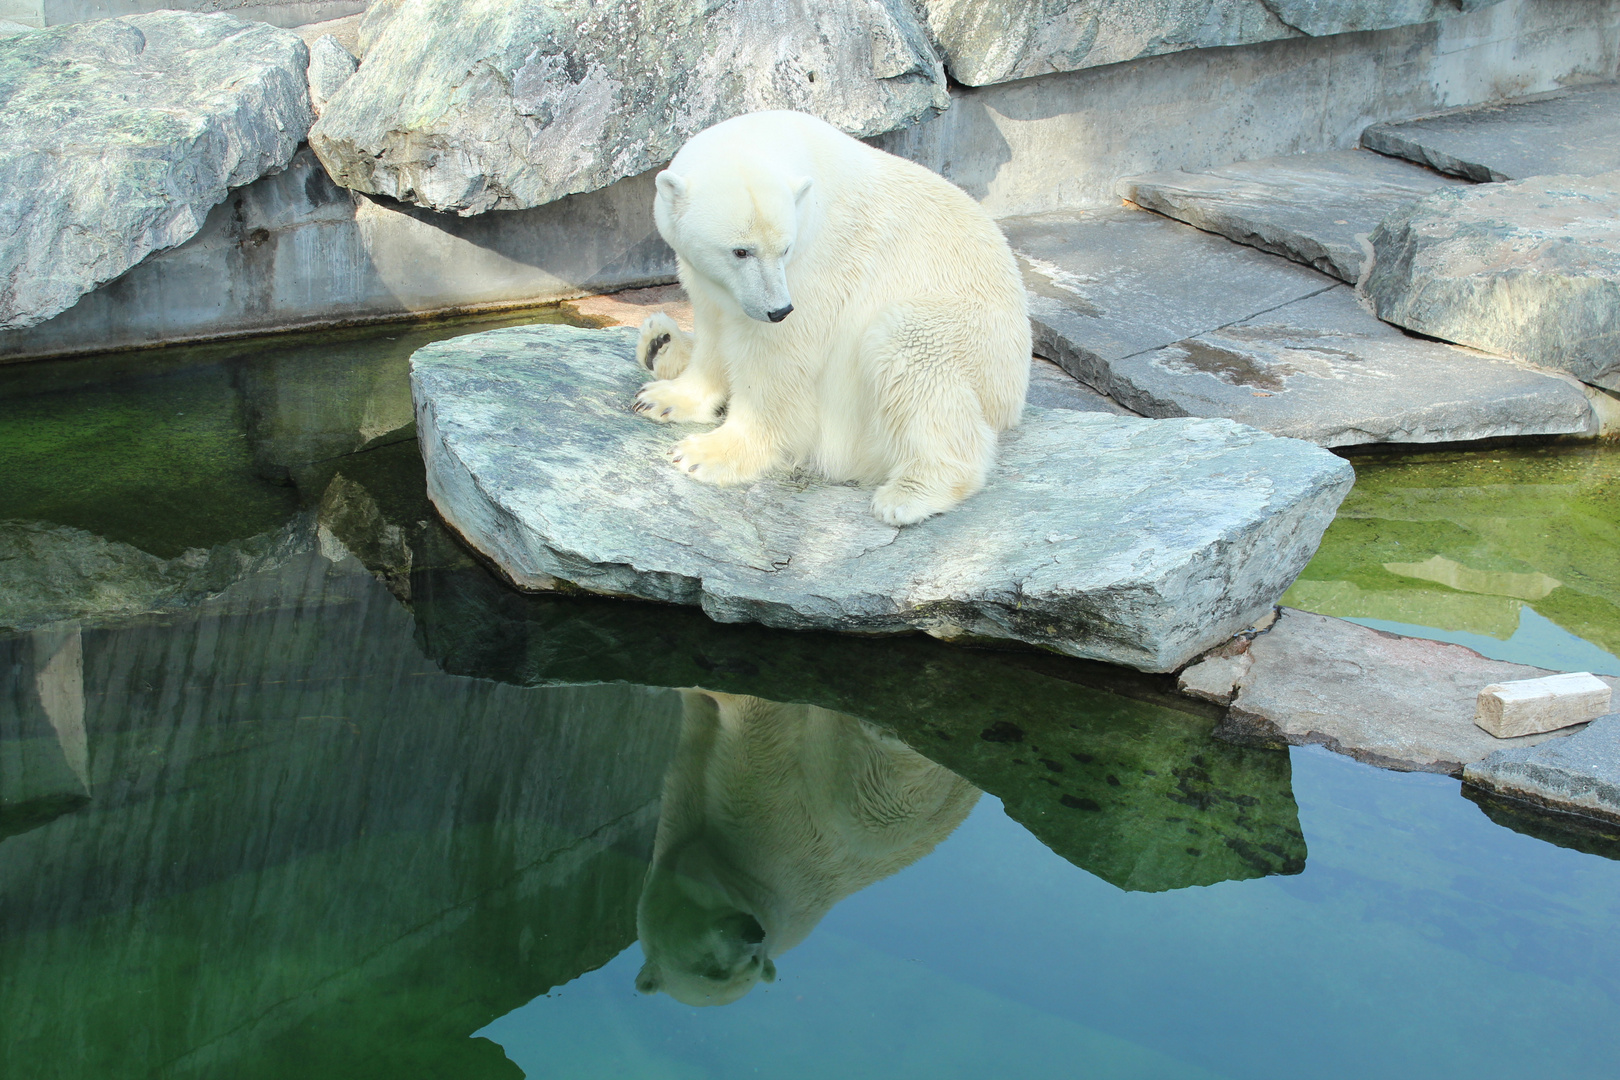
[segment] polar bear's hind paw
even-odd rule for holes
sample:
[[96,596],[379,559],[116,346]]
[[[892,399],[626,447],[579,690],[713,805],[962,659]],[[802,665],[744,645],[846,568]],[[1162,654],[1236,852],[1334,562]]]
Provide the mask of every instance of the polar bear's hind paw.
[[900,527],[915,524],[952,508],[962,501],[961,496],[953,497],[943,492],[933,491],[914,481],[902,478],[887,482],[878,488],[872,499],[872,512],[879,521],[892,526]]

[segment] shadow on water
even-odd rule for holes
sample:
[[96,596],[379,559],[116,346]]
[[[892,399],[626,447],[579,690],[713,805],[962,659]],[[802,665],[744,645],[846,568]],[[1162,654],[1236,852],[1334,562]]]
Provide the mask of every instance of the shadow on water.
[[[496,1045],[468,1034],[644,940],[643,989],[712,1002],[742,996],[842,898],[926,855],[986,791],[1056,854],[1125,890],[1160,891],[1302,870],[1306,856],[1285,752],[1216,743],[1213,716],[1178,708],[1157,681],[1046,658],[956,650],[921,638],[865,640],[717,625],[691,610],[586,599],[526,597],[505,588],[446,536],[426,501],[400,375],[427,330],[345,362],[331,357],[346,341],[287,342],[242,362],[198,352],[139,371],[123,357],[0,375],[0,493],[0,802],[0,1070],[9,1076],[517,1076]],[[346,371],[332,392],[321,357]],[[56,461],[54,483],[33,475]]]

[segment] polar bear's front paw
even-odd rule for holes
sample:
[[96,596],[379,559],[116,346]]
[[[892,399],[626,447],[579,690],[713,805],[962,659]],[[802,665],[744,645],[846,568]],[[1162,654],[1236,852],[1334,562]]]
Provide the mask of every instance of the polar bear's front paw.
[[662,381],[674,379],[685,371],[690,361],[693,342],[692,336],[679,328],[668,314],[656,313],[647,317],[642,324],[636,350],[636,361]]
[[723,395],[706,392],[681,380],[661,380],[644,384],[631,407],[633,411],[659,422],[672,423],[694,422],[699,423],[714,423],[724,402]]
[[936,492],[932,492],[915,482],[903,478],[885,483],[876,490],[872,502],[872,512],[879,521],[896,527],[914,524],[949,509],[961,500]]
[[694,479],[707,483],[724,486],[749,482],[766,470],[765,457],[743,437],[723,427],[714,431],[686,437],[666,452],[673,465]]

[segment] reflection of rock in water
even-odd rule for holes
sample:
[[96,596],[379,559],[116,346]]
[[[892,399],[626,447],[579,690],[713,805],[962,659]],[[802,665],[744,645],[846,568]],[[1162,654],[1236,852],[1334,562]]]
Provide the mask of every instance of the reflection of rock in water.
[[1620,826],[1601,819],[1556,812],[1528,803],[1494,794],[1465,783],[1461,790],[1463,797],[1474,803],[1495,824],[1554,845],[1615,860],[1620,860]]
[[[915,638],[871,640],[716,624],[697,612],[609,601],[521,596],[497,584],[481,571],[440,570],[413,576],[413,604],[425,650],[451,670],[530,685],[626,681],[672,686],[700,685],[724,692],[817,704],[882,725],[928,757],[1002,799],[1008,813],[1068,860],[1125,889],[1154,891],[1301,871],[1306,856],[1286,750],[1236,746],[1213,739],[1214,715],[1189,711],[1172,687],[1155,699],[1150,678],[1097,666],[961,649]],[[1107,689],[1069,681],[1088,674]]]
[[[189,609],[81,629],[76,653],[68,630],[0,638],[0,784],[28,776],[72,800],[54,820],[37,799],[32,817],[0,840],[0,1076],[30,1078],[184,1076],[511,1075],[497,1047],[467,1036],[497,1016],[607,961],[634,941],[634,911],[652,849],[661,787],[679,732],[682,705],[676,692],[621,685],[534,690],[445,674],[419,653],[411,614],[351,559],[336,565],[310,549]],[[86,804],[70,758],[76,720],[83,728],[91,800]]]
[[970,785],[864,721],[811,705],[778,704],[756,698],[694,690],[682,692],[686,710],[680,746],[665,783],[654,858],[638,908],[638,930],[647,959],[636,984],[645,993],[661,989],[689,1005],[725,1004],[742,997],[758,981],[775,979],[774,958],[800,943],[838,901],[925,856],[965,818],[980,794]]

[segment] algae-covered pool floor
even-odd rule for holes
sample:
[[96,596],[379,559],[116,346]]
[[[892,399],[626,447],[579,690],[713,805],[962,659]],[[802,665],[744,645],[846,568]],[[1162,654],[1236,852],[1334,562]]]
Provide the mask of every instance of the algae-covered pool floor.
[[[515,594],[470,560],[434,520],[412,436],[404,358],[426,339],[493,325],[478,321],[0,369],[0,805],[0,1076],[33,1078],[698,1077],[1609,1077],[1620,1045],[1620,836],[1462,795],[1450,778],[1385,772],[1317,750],[1238,746],[1213,738],[1219,712],[1177,697],[1165,680],[1052,658],[955,649],[926,639],[866,640],[720,626],[685,608]],[[1561,659],[1616,650],[1615,451],[1559,448],[1355,458],[1359,485],[1287,603],[1361,619],[1427,626]]]

